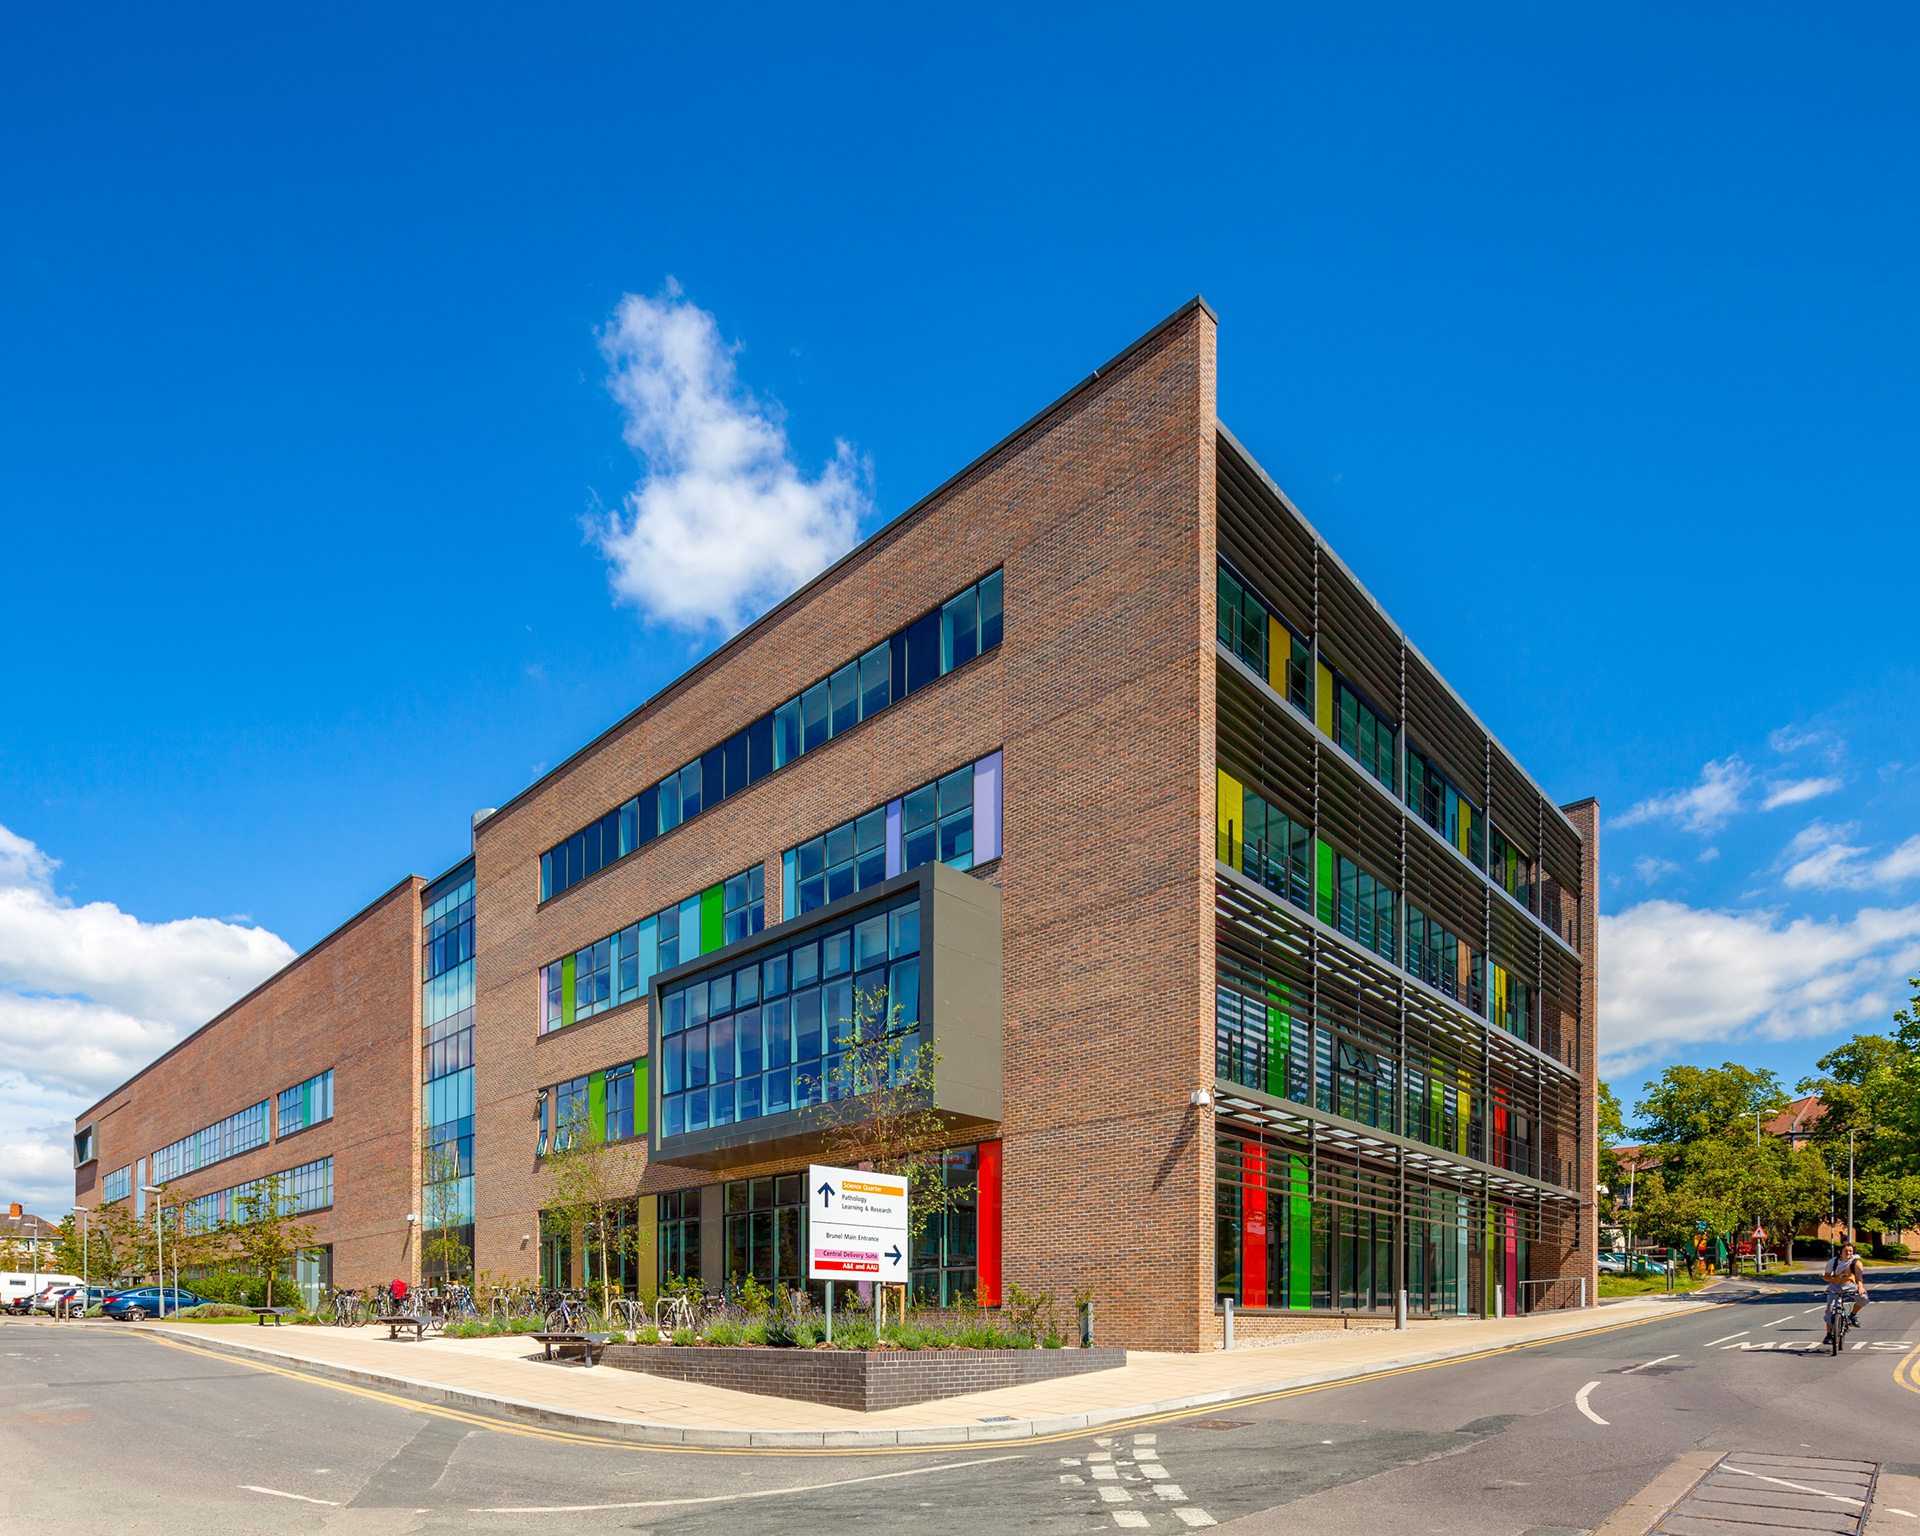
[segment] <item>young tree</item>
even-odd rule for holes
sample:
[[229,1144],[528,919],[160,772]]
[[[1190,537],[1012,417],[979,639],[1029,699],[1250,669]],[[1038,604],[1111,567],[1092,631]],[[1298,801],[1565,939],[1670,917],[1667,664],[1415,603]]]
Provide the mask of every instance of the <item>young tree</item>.
[[237,1211],[221,1230],[233,1254],[244,1266],[265,1279],[267,1306],[273,1305],[273,1285],[282,1267],[290,1266],[299,1254],[314,1245],[314,1228],[297,1222],[291,1210],[291,1197],[284,1175],[272,1174],[242,1187],[234,1201]]
[[448,1138],[433,1138],[430,1134],[422,1154],[422,1226],[421,1249],[423,1273],[436,1274],[449,1279],[468,1272],[471,1251],[461,1239],[459,1229],[464,1225],[460,1183],[461,1173],[457,1144]]
[[816,1123],[824,1127],[828,1158],[839,1167],[867,1166],[909,1181],[909,1241],[916,1250],[932,1220],[962,1208],[973,1194],[973,1185],[948,1182],[944,1154],[953,1137],[950,1126],[934,1105],[935,1073],[941,1058],[908,1027],[900,1007],[891,1006],[883,989],[859,994],[855,1000],[855,1016],[836,1048],[843,1053],[827,1080],[825,1101],[813,1111]]
[[599,1254],[598,1280],[589,1273],[588,1284],[599,1291],[603,1308],[611,1296],[611,1262],[613,1255],[635,1256],[639,1238],[637,1227],[623,1218],[629,1204],[637,1198],[639,1170],[627,1149],[612,1146],[594,1128],[584,1104],[578,1106],[556,1130],[554,1148],[547,1158],[548,1198],[544,1214],[548,1233],[577,1234]]

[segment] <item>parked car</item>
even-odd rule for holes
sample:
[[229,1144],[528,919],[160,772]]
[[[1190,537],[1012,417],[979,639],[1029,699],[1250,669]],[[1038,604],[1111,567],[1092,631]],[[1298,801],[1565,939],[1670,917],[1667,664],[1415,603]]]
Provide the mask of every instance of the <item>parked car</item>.
[[34,1300],[29,1311],[55,1316],[63,1301],[71,1299],[73,1310],[82,1313],[94,1306],[104,1304],[105,1300],[116,1293],[112,1289],[104,1287],[83,1287],[79,1285],[59,1285],[45,1288]]
[[150,1317],[163,1316],[204,1303],[204,1299],[187,1290],[171,1287],[149,1286],[112,1293],[102,1304],[103,1314],[111,1319],[137,1322]]
[[0,1271],[0,1296],[6,1309],[16,1314],[25,1313],[30,1309],[40,1292],[52,1285],[77,1285],[82,1282],[79,1276],[44,1272],[36,1276],[27,1271]]
[[1606,1252],[1598,1256],[1598,1268],[1600,1273],[1621,1276],[1626,1274],[1628,1265],[1625,1254]]

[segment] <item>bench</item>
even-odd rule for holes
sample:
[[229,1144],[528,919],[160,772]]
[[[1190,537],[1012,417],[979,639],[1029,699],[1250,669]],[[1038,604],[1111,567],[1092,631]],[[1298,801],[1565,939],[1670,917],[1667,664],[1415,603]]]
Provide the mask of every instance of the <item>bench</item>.
[[299,1315],[299,1309],[283,1307],[263,1307],[249,1308],[255,1313],[258,1326],[265,1326],[270,1317],[276,1326],[282,1325],[286,1317]]
[[533,1339],[544,1344],[546,1361],[552,1361],[554,1346],[581,1346],[583,1353],[586,1367],[593,1367],[596,1351],[603,1352],[611,1335],[607,1333],[543,1333],[530,1335]]
[[385,1325],[389,1327],[389,1340],[397,1339],[402,1328],[413,1328],[416,1342],[422,1340],[430,1319],[416,1314],[394,1314],[378,1316],[373,1320],[376,1325]]

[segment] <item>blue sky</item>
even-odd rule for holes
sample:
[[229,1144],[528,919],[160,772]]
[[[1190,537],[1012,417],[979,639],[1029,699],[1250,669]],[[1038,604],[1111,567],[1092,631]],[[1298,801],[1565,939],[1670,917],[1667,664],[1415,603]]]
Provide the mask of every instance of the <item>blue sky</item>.
[[602,532],[646,498],[700,508],[703,440],[676,441],[609,384],[676,377],[759,435],[734,472],[798,520],[786,566],[701,570],[711,612],[748,612],[815,552],[902,509],[1197,291],[1219,311],[1221,414],[1549,792],[1605,806],[1609,1063],[1630,1086],[1667,1061],[1739,1058],[1798,1077],[1822,1048],[1884,1018],[1920,961],[1920,696],[1911,626],[1916,325],[1915,16],[1904,9],[1664,8],[979,8],[938,23],[889,10],[747,11],[722,27],[696,8],[339,7],[295,17],[232,7],[177,14],[110,6],[14,18],[0,120],[11,149],[0,241],[0,637],[0,1138],[16,1188],[61,1205],[61,1119],[408,871],[435,874],[464,853],[468,812],[501,802],[686,666],[723,628],[663,602]]

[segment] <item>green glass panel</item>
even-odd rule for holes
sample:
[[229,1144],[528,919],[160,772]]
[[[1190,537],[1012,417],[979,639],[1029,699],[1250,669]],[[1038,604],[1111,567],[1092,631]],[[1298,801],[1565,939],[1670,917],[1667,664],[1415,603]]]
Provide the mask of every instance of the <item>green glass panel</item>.
[[1287,1097],[1287,1069],[1290,1040],[1290,1017],[1286,1006],[1289,990],[1284,985],[1270,991],[1270,1000],[1267,1010],[1267,1023],[1269,1034],[1268,1066],[1266,1091],[1278,1097]]
[[642,1059],[633,1063],[634,1093],[634,1130],[636,1135],[645,1135],[649,1128],[648,1114],[650,1102],[648,1085],[649,1079],[648,1060]]
[[1322,922],[1332,925],[1334,921],[1334,856],[1332,848],[1322,840],[1315,838],[1317,872],[1315,886],[1317,916]]
[[604,1070],[592,1073],[589,1082],[588,1110],[590,1134],[595,1142],[604,1142],[606,1138],[606,1084]]
[[721,947],[724,941],[724,911],[723,902],[724,884],[715,884],[701,893],[701,954],[709,953]]
[[1309,1309],[1311,1305],[1311,1274],[1312,1232],[1306,1160],[1303,1155],[1289,1154],[1289,1253],[1288,1306],[1295,1309]]
[[575,994],[576,960],[574,955],[567,955],[562,962],[562,1026],[571,1025],[575,1020]]

